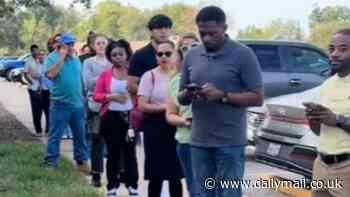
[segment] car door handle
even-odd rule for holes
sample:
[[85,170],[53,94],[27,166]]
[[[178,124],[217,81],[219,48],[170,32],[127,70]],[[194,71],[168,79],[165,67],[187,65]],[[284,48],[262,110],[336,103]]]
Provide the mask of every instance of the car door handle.
[[300,79],[290,79],[289,82],[290,85],[293,86],[300,86],[302,84],[302,80]]

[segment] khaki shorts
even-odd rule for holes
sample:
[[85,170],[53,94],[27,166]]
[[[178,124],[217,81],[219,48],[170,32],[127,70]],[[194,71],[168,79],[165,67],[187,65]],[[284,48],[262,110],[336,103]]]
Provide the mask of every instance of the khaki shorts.
[[[318,155],[314,163],[313,174],[313,180],[317,182],[322,181],[327,188],[313,188],[312,193],[312,197],[350,197],[350,159],[339,163],[333,164],[328,164],[324,163]],[[342,188],[336,187],[335,181],[342,183]]]

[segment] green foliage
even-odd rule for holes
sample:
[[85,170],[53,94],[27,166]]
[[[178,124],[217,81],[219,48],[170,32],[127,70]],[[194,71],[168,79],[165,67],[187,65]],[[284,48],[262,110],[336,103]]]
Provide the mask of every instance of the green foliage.
[[322,9],[319,7],[317,7],[314,9],[309,17],[310,23],[310,27],[313,27],[321,23],[327,23],[336,21],[338,22],[342,22],[346,21],[350,19],[350,10],[348,7],[340,6],[328,6]]
[[317,45],[322,48],[327,49],[333,33],[343,28],[350,28],[350,9],[346,7],[342,6],[329,6],[322,9],[318,7],[315,8],[309,18],[310,20],[310,36],[309,41]]
[[[146,27],[148,20],[155,14],[162,13],[171,17],[174,22],[174,34],[181,34],[187,32],[196,32],[196,27],[194,21],[194,17],[197,12],[196,8],[182,3],[171,4],[167,4],[160,8],[155,10],[143,10],[130,6],[123,5],[117,0],[106,0],[98,4],[94,10],[87,10],[79,12],[72,6],[65,8],[55,6],[47,4],[48,0],[18,0],[16,6],[12,6],[15,12],[8,10],[10,14],[0,16],[0,48],[8,54],[14,55],[28,50],[29,46],[34,43],[46,49],[46,42],[50,37],[59,32],[69,31],[75,34],[80,41],[85,42],[88,32],[92,30],[99,33],[115,39],[123,38],[135,41],[149,40],[149,33]],[[8,4],[7,1],[0,0],[1,9],[5,9]],[[88,8],[90,1],[76,0],[73,3],[79,2],[85,4]],[[27,9],[19,9],[24,6]]]
[[12,144],[0,144],[0,172],[1,176],[0,183],[1,197],[21,197],[25,196],[48,197],[59,197],[63,196],[78,197],[82,196],[87,197],[100,197],[102,194],[89,185],[82,175],[78,172],[68,160],[64,158],[61,159],[59,168],[55,170],[41,166],[43,156],[43,145],[34,143],[17,143]]
[[255,26],[249,26],[245,29],[240,31],[239,32],[237,37],[240,39],[265,39],[286,40],[303,40],[304,38],[304,34],[301,29],[300,26],[297,21],[294,20],[290,20],[284,21],[280,19],[275,19],[277,20],[274,20],[269,24],[261,28],[259,28]]

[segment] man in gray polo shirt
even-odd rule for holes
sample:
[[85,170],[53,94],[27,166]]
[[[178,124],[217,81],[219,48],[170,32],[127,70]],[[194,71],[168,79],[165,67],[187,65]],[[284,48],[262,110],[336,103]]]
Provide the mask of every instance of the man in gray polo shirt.
[[[259,64],[255,55],[249,48],[237,42],[230,40],[225,34],[227,28],[225,13],[218,7],[211,6],[202,9],[197,15],[196,20],[203,46],[197,47],[190,51],[185,58],[180,86],[179,100],[181,104],[187,105],[192,103],[193,119],[191,141],[191,150],[195,180],[197,181],[198,192],[200,196],[209,197],[219,196],[226,197],[234,197],[242,196],[241,188],[235,189],[224,189],[220,187],[220,181],[225,180],[241,180],[243,176],[245,160],[244,151],[247,143],[246,130],[246,107],[251,106],[261,106],[263,102],[262,80]],[[211,177],[216,181],[216,187],[212,187]]]

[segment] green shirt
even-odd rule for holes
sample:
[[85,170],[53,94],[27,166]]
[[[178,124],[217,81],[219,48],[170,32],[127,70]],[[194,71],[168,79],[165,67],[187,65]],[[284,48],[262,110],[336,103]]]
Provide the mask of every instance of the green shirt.
[[[179,90],[179,87],[181,75],[182,74],[178,73],[170,80],[169,87],[169,93],[170,97],[178,108],[179,108],[179,115],[183,117],[190,118],[192,117],[192,113],[191,106],[184,106],[180,105],[177,98]],[[184,127],[177,127],[177,132],[176,130],[175,138],[179,143],[183,144],[187,144],[191,141],[190,140],[191,129]]]
[[[53,80],[53,85],[50,91],[50,99],[56,101],[64,103],[72,107],[83,107],[82,81],[81,64],[79,58],[74,56],[75,57],[68,57],[64,62],[64,64],[58,74]],[[58,52],[52,52],[46,59],[45,63],[46,71],[53,67],[52,66],[58,62],[60,57]]]

